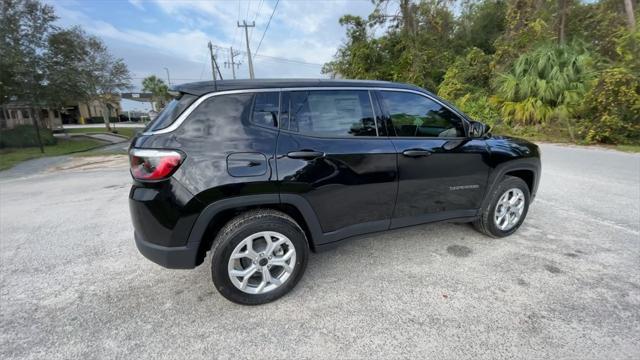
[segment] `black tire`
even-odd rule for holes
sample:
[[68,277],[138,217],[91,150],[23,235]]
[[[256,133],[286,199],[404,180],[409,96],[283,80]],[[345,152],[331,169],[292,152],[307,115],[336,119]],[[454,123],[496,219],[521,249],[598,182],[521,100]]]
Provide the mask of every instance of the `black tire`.
[[[309,250],[305,234],[298,224],[289,216],[281,212],[269,209],[251,210],[239,215],[228,222],[219,232],[212,246],[212,262],[211,267],[213,283],[217,290],[226,298],[238,304],[251,305],[264,304],[276,300],[290,291],[298,282],[303,275],[306,268]],[[284,235],[291,241],[296,253],[295,265],[288,279],[278,287],[268,292],[261,294],[250,294],[242,291],[232,283],[228,270],[229,259],[237,245],[249,236],[262,231],[274,231]]]
[[[530,193],[527,185],[521,178],[510,176],[505,176],[495,188],[491,194],[489,200],[485,206],[481,211],[481,215],[473,224],[478,231],[494,238],[499,238],[508,236],[517,231],[525,219],[528,212],[528,208],[530,203]],[[503,231],[497,227],[494,221],[494,213],[498,202],[501,196],[507,191],[514,188],[520,189],[523,192],[525,199],[524,209],[521,217],[514,227],[506,231]]]

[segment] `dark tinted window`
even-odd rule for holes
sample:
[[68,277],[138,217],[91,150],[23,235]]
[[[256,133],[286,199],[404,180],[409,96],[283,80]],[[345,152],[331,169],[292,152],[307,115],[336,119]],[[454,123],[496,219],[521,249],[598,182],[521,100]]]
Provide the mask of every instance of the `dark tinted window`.
[[236,94],[215,96],[208,99],[203,102],[192,112],[179,129],[185,135],[194,139],[200,137],[209,139],[213,136],[222,136],[226,138],[232,138],[233,136],[242,132],[242,127],[250,122],[248,120],[250,112],[253,98],[253,94],[244,93],[242,94]]
[[401,92],[381,91],[383,103],[390,115],[397,136],[418,137],[464,137],[464,130],[462,120],[454,113],[444,106],[432,100],[420,95],[411,93]]
[[167,127],[172,124],[185,109],[195,101],[197,97],[193,95],[187,94],[183,94],[178,98],[171,100],[152,122],[146,127],[144,131],[153,131],[163,129]]
[[279,106],[279,92],[267,92],[265,93],[257,93],[255,96],[254,105],[252,115],[252,122],[259,125],[277,127],[278,125],[277,121]]
[[312,91],[290,92],[289,129],[310,135],[336,137],[353,136],[376,136],[376,128],[368,91],[351,91],[347,90],[325,91]]

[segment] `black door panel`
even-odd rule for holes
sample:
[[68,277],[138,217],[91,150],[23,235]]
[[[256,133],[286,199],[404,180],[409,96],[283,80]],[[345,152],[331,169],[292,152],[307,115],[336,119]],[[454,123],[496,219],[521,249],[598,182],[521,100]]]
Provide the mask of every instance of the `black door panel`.
[[[393,218],[400,218],[420,216],[434,213],[478,209],[482,200],[486,187],[488,171],[488,154],[483,140],[474,140],[468,141],[451,150],[445,150],[448,139],[403,139],[397,138],[392,140],[398,152],[399,178],[398,198]],[[417,148],[423,149],[429,152],[430,156],[411,157],[402,155],[403,152],[412,150]]]
[[480,206],[486,187],[489,168],[489,153],[484,139],[471,139],[466,137],[465,122],[457,113],[436,99],[425,95],[409,92],[380,91],[375,94],[382,111],[398,156],[398,168],[399,174],[398,195],[391,227],[403,226],[458,217],[474,216]]
[[[287,132],[281,132],[278,140],[277,159],[278,177],[281,193],[299,193],[311,204],[320,222],[323,233],[331,232],[362,223],[378,222],[378,230],[387,229],[393,210],[396,193],[396,153],[391,141],[385,138],[348,138],[336,139],[311,137]],[[292,158],[289,154],[302,151],[322,153],[324,155],[308,159]]]

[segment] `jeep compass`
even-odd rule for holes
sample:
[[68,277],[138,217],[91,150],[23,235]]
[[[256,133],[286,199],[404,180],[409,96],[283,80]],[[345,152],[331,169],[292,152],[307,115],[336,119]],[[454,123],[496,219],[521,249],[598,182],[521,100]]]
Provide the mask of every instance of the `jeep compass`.
[[520,139],[492,135],[486,125],[473,120],[442,99],[418,87],[391,82],[328,80],[236,80],[183,84],[172,89],[173,100],[132,142],[129,153],[133,183],[129,197],[136,246],[145,257],[167,268],[186,269],[201,265],[209,252],[214,286],[226,299],[243,304],[261,304],[277,299],[290,291],[303,276],[310,251],[324,250],[352,236],[438,221],[469,222],[488,237],[505,237],[515,232],[524,221],[540,180],[540,158],[538,146]]

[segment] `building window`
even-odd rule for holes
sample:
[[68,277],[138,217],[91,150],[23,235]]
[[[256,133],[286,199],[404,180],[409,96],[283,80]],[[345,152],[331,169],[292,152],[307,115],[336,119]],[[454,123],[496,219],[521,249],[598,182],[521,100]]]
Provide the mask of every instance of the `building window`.
[[10,118],[13,119],[17,119],[18,117],[17,115],[17,111],[15,110],[11,110],[10,114]]
[[22,118],[27,119],[31,118],[30,117],[29,111],[25,109],[21,110],[21,112]]
[[55,110],[54,111],[54,117],[57,118],[60,116],[59,111]]

